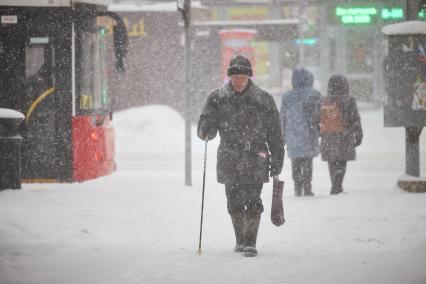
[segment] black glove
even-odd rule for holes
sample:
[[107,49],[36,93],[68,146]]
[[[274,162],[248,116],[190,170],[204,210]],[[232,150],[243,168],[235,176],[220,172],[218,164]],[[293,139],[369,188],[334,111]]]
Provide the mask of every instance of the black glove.
[[204,133],[203,138],[203,140],[206,140],[207,137],[207,140],[211,140],[215,138],[217,133],[217,131],[209,131],[206,133]]
[[356,147],[360,146],[361,144],[361,140],[355,140],[354,145]]
[[360,146],[362,141],[362,137],[357,136],[359,135],[354,135],[354,146],[356,147]]
[[275,162],[276,163],[272,162],[271,161],[270,170],[270,177],[278,176],[281,172],[282,171],[282,167],[280,166]]
[[215,138],[217,134],[217,130],[212,124],[207,121],[205,121],[199,125],[198,132],[198,136],[203,140],[207,140],[205,139],[211,140]]

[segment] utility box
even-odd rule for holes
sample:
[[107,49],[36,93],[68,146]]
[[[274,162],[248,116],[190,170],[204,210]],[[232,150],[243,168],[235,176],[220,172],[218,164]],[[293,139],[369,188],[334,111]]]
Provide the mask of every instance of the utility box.
[[0,190],[5,189],[21,189],[21,147],[23,139],[21,135],[21,126],[24,119],[24,115],[17,111],[10,109],[0,108]]
[[383,27],[382,32],[387,36],[386,41],[386,56],[384,62],[384,76],[386,96],[384,104],[384,127],[422,127],[426,125],[426,22],[414,21],[408,21]]

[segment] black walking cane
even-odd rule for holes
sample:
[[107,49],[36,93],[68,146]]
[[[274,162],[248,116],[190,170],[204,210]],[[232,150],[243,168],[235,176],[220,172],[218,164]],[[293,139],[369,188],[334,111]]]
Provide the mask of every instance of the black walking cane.
[[202,191],[202,195],[201,214],[200,229],[199,242],[199,246],[197,254],[200,256],[202,255],[201,245],[202,235],[203,215],[204,205],[204,201],[205,185],[206,167],[207,152],[207,148],[208,138],[206,138],[205,142],[204,161],[203,180]]

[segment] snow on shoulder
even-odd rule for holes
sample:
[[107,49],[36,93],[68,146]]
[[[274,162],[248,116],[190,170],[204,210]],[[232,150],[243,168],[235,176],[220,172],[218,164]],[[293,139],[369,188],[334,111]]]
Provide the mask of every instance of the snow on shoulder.
[[4,108],[0,108],[0,118],[18,119],[23,119],[25,118],[24,114],[21,113],[15,110],[11,109]]
[[389,36],[390,35],[405,35],[422,34],[426,34],[426,22],[418,21],[405,21],[407,22],[403,22],[395,24],[388,25],[383,27],[382,29],[382,33]]

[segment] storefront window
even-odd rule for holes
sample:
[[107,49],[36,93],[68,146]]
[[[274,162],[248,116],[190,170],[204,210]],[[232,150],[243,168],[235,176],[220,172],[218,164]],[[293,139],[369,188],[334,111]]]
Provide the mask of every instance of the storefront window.
[[367,73],[372,72],[374,68],[373,63],[373,59],[372,57],[374,53],[373,46],[373,39],[369,36],[365,34],[360,34],[354,33],[350,36],[346,37],[347,59],[347,68],[348,72],[353,73]]

